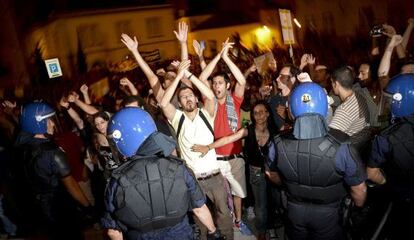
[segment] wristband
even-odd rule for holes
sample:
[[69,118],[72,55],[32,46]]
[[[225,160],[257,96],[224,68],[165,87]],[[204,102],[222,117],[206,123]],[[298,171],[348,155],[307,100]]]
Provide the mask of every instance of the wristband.
[[188,78],[188,79],[192,79],[190,78],[194,75],[191,73]]

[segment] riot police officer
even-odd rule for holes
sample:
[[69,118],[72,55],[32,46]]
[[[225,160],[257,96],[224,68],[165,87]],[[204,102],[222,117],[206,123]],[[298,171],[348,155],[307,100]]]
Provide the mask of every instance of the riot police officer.
[[150,115],[140,108],[126,107],[115,114],[110,121],[108,128],[109,137],[118,150],[127,160],[118,168],[113,171],[105,195],[106,214],[102,221],[104,227],[108,229],[108,235],[113,239],[150,239],[193,239],[192,229],[188,222],[187,213],[190,209],[198,217],[209,230],[208,239],[223,239],[215,227],[209,211],[205,204],[205,196],[191,172],[187,168],[181,159],[175,158],[171,154],[175,148],[175,142],[169,137],[157,131],[156,125]]
[[414,111],[414,74],[400,74],[391,79],[385,90],[384,98],[388,97],[391,105],[392,125],[387,128],[377,135],[373,142],[371,156],[368,162],[367,172],[369,179],[378,184],[387,184],[390,191],[386,196],[390,196],[393,203],[391,213],[388,221],[390,228],[390,239],[404,239],[408,236],[412,235],[412,229],[414,225],[412,218],[414,211]]
[[328,128],[325,120],[328,110],[326,93],[320,86],[314,83],[302,83],[294,89],[289,99],[291,113],[295,118],[293,133],[283,135],[275,137],[269,152],[270,167],[278,171],[279,176],[274,177],[274,181],[280,181],[286,187],[288,224],[286,228],[289,239],[342,239],[343,235],[340,223],[339,208],[341,201],[347,193],[344,182],[350,187],[350,194],[357,206],[362,206],[366,197],[366,190],[364,170],[356,154],[354,156],[350,154],[353,150],[349,144],[340,143],[336,138],[328,134]]
[[[41,102],[34,102],[28,104],[23,107],[20,120],[21,132],[18,137],[16,144],[21,146],[24,151],[23,167],[28,184],[37,206],[39,209],[43,219],[35,219],[35,221],[45,223],[45,227],[48,232],[50,239],[81,239],[81,232],[79,227],[77,232],[71,214],[75,211],[77,206],[73,200],[74,199],[83,207],[89,207],[90,204],[71,174],[70,168],[66,159],[65,154],[54,142],[51,138],[54,132],[55,124],[52,118],[56,113],[48,104]],[[68,197],[68,192],[73,198]]]

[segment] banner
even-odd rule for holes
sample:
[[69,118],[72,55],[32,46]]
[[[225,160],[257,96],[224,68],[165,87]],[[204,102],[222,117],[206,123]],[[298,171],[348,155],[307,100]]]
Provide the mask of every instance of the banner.
[[284,9],[279,9],[279,13],[282,31],[282,33],[284,44],[294,44],[295,42],[293,28],[290,10]]
[[263,75],[268,70],[270,61],[275,58],[274,57],[272,53],[273,52],[269,52],[254,58],[254,62],[257,68],[257,72],[261,75]]

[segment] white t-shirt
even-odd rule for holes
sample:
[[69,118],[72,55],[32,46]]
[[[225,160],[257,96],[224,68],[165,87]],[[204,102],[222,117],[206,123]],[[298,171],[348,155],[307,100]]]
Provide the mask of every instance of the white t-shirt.
[[[192,169],[196,176],[201,175],[205,173],[211,173],[219,171],[219,167],[214,149],[210,150],[205,156],[201,157],[201,153],[192,151],[191,148],[194,144],[205,145],[210,144],[214,142],[214,136],[208,128],[206,124],[200,116],[198,111],[193,121],[186,116],[182,111],[177,109],[175,114],[173,120],[170,122],[176,132],[177,132],[180,119],[183,114],[184,114],[185,118],[182,125],[179,136],[177,136],[180,149],[182,157],[186,162],[188,166]],[[210,124],[210,126],[214,126],[214,120],[204,109],[200,109],[203,113],[207,120]]]

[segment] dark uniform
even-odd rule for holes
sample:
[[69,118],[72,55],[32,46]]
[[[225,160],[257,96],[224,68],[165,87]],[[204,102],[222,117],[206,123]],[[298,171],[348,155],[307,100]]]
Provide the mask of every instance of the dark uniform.
[[393,124],[376,137],[373,143],[371,157],[368,163],[368,167],[375,168],[381,168],[384,170],[390,192],[387,196],[390,196],[393,203],[391,215],[387,221],[390,225],[391,239],[402,239],[412,234],[412,229],[414,225],[412,218],[414,215],[414,129],[414,115],[411,116],[400,119],[397,123]]
[[[293,134],[276,136],[269,150],[269,159],[273,162],[269,165],[281,175],[281,180],[286,188],[287,200],[287,215],[288,219],[287,234],[292,239],[342,239],[343,235],[340,222],[341,218],[339,214],[340,203],[347,193],[344,183],[349,186],[358,186],[366,180],[365,172],[357,156],[352,154],[354,151],[349,144],[341,143],[328,133],[324,117],[327,111],[326,95],[322,88],[312,82],[299,85],[293,92],[290,101],[293,114],[296,118]],[[306,107],[310,103],[314,103],[309,108],[296,110],[295,107]],[[314,109],[317,104],[321,104],[320,109]],[[304,105],[297,104],[296,100]]]
[[[49,239],[82,239],[80,222],[76,215],[77,211],[77,205],[74,200],[68,193],[79,196],[78,200],[86,207],[89,204],[78,186],[73,185],[74,181],[64,152],[51,140],[49,134],[53,134],[54,125],[53,121],[49,119],[55,114],[54,110],[46,104],[41,102],[34,102],[24,106],[21,117],[20,122],[22,132],[17,136],[16,144],[23,152],[22,167],[21,171],[24,171],[24,177],[27,181],[26,187],[30,195],[33,199],[25,199],[36,203],[35,209],[39,210],[40,216],[34,216],[32,225],[40,225],[49,235]],[[27,211],[33,211],[32,208]]]
[[[170,156],[175,148],[175,142],[169,137],[161,133],[157,132],[155,124],[148,113],[138,108],[131,108],[127,107],[115,114],[108,125],[108,132],[111,136],[117,148],[123,156],[127,157],[127,161],[113,171],[105,195],[106,214],[102,221],[104,228],[121,231],[126,238],[131,240],[144,239],[193,239],[192,229],[188,222],[187,213],[191,209],[204,207],[205,201],[205,196],[194,177],[180,159]],[[221,236],[217,231],[216,238]]]
[[[389,103],[392,117],[392,125],[383,131],[380,135],[376,137],[373,143],[371,157],[368,163],[368,175],[371,180],[379,184],[387,183],[386,186],[391,191],[386,195],[391,198],[392,204],[391,213],[387,222],[388,234],[391,239],[405,239],[412,235],[412,229],[414,225],[412,218],[414,211],[414,108],[414,74],[401,74],[392,78],[384,91],[382,98],[385,103]],[[385,174],[380,171],[380,167],[384,170]]]

